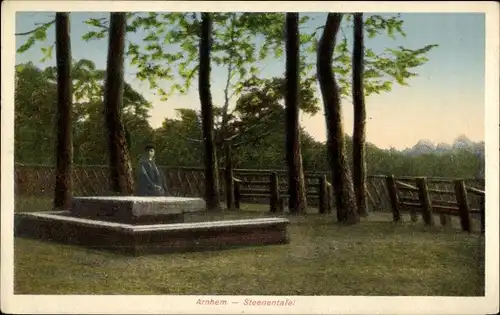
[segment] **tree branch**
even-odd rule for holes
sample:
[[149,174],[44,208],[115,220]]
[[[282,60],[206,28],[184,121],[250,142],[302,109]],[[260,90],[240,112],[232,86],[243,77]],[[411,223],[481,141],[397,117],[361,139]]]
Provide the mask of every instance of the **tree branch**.
[[194,67],[191,72],[188,76],[187,81],[190,81],[194,75],[195,75],[199,68],[199,65],[198,65]]
[[55,23],[55,18],[54,20],[44,23],[37,23],[34,25],[40,25],[34,29],[30,31],[18,33],[13,34],[16,36],[24,36],[32,34],[36,32],[41,29],[46,28],[51,25]]
[[343,39],[346,40],[347,38],[346,33],[344,31],[343,27],[340,27],[340,30],[343,36]]
[[[105,30],[109,31],[109,27],[104,24],[100,24],[102,25],[93,25],[93,26],[104,29]],[[101,20],[106,20],[104,19],[103,19]]]

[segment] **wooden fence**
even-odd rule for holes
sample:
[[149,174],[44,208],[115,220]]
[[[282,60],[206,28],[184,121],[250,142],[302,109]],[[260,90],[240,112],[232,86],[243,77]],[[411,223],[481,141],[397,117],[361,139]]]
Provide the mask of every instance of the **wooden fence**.
[[[280,185],[278,173],[274,171],[269,174],[269,179],[265,180],[251,181],[245,181],[240,179],[234,178],[234,192],[236,209],[240,209],[241,202],[246,198],[269,198],[270,212],[283,212],[285,203],[289,192],[283,189],[284,185]],[[331,213],[333,208],[332,187],[328,181],[326,175],[314,176],[305,176],[306,186],[306,195],[308,200],[314,200],[318,208],[320,213]]]
[[[393,215],[393,220],[397,222],[401,220],[401,211],[409,210],[412,220],[416,221],[418,213],[421,213],[423,220],[426,225],[431,226],[435,224],[433,214],[439,214],[441,225],[446,226],[450,224],[450,215],[459,217],[462,229],[463,231],[471,232],[471,214],[478,214],[480,218],[481,230],[484,234],[485,218],[485,194],[484,189],[480,189],[469,184],[463,179],[424,178],[426,177],[410,178],[411,177],[398,178],[392,176],[386,176],[386,182]],[[443,188],[435,188],[431,186],[439,185]]]
[[[15,187],[16,197],[52,197],[55,183],[55,167],[46,165],[30,165],[15,163]],[[203,196],[204,190],[204,172],[202,167],[160,167],[166,178],[169,195],[190,197]],[[81,196],[96,196],[109,194],[109,174],[107,166],[99,165],[74,165],[72,170],[73,188],[73,194]],[[278,177],[279,190],[285,192],[288,185],[287,181],[286,170],[277,170],[235,169],[233,173],[234,177],[243,182],[242,189],[254,187],[260,182],[269,180],[271,173],[275,172]],[[375,210],[388,210],[390,206],[388,200],[388,195],[383,177],[369,176],[367,183],[370,207]],[[306,187],[310,193],[308,203],[312,206],[320,206],[319,194],[313,192],[315,188],[319,189],[321,178],[325,177],[330,181],[330,175],[324,172],[305,172]],[[269,195],[249,195],[243,194],[240,201],[252,203],[269,203]],[[224,197],[224,187],[222,179],[220,191]],[[220,169],[219,178],[223,179],[224,169]]]
[[[286,170],[271,170],[235,169],[233,175],[237,180],[234,185],[238,196],[237,202],[269,203],[271,208],[279,211],[287,193],[287,181]],[[418,188],[422,183],[416,184],[414,177],[399,177],[394,179],[397,187],[397,199],[394,199],[393,186],[389,181],[393,178],[382,175],[369,175],[367,179],[367,205],[373,211],[394,211],[394,202],[397,201],[400,209],[416,207],[411,213],[422,208],[420,198],[418,205],[405,198],[415,198],[419,194]],[[472,214],[479,208],[484,197],[484,180],[475,179],[448,179],[428,177],[425,182],[427,186],[427,191],[432,197],[432,207],[441,212],[451,210],[443,207],[453,207],[456,203],[456,191],[453,185],[454,180],[463,180],[466,189],[467,201]],[[26,165],[15,163],[15,188],[16,198],[25,197],[39,197],[52,198],[55,180],[55,170],[53,166],[41,165]],[[204,188],[204,175],[203,168],[195,167],[161,167],[166,178],[169,195],[190,197],[203,196]],[[72,172],[73,186],[73,194],[81,196],[96,196],[109,194],[109,175],[107,166],[97,165],[75,165]],[[331,196],[330,175],[324,172],[313,172],[309,171],[304,174],[309,205],[318,207],[320,212],[329,212],[334,205],[332,198],[326,198],[325,195]],[[221,182],[221,196],[225,196],[224,186]],[[220,169],[220,178],[223,179],[224,169]],[[421,193],[421,197],[425,199],[427,195]],[[271,191],[275,192],[271,199]]]

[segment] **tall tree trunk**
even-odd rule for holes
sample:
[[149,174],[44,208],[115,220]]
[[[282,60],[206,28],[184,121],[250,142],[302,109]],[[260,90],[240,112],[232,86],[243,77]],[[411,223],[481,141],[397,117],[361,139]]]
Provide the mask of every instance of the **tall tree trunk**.
[[305,187],[301,152],[299,126],[299,108],[298,104],[299,96],[299,65],[300,61],[299,54],[299,44],[298,13],[286,13],[286,93],[285,97],[286,115],[286,156],[288,169],[289,183],[288,187],[289,199],[289,208],[291,213],[302,213],[306,211],[307,203]]
[[215,145],[213,134],[214,125],[213,116],[213,109],[212,98],[210,88],[210,71],[211,73],[210,57],[212,42],[212,20],[209,13],[202,13],[200,48],[199,81],[199,93],[201,108],[203,131],[205,155],[205,197],[207,210],[220,210],[220,204],[218,173]]
[[134,185],[132,167],[124,127],[121,118],[123,103],[124,75],[124,52],[125,40],[126,18],[125,13],[110,13],[109,40],[106,79],[104,93],[104,101],[105,121],[108,133],[109,165],[112,191],[124,195],[133,195]]
[[57,95],[58,99],[57,106],[57,124],[56,165],[56,176],[54,200],[54,207],[57,209],[69,209],[71,205],[72,181],[71,173],[72,165],[72,106],[71,51],[70,28],[69,13],[65,12],[58,12],[56,15],[56,49],[57,71]]
[[366,124],[366,111],[365,104],[363,79],[364,67],[364,62],[363,13],[354,13],[354,29],[353,33],[354,37],[352,65],[353,82],[352,89],[354,112],[353,147],[353,181],[358,211],[361,216],[368,216],[366,205],[366,163],[365,158],[366,154],[365,150]]
[[323,33],[318,45],[317,58],[317,74],[323,99],[327,131],[327,154],[332,175],[332,185],[334,190],[336,203],[338,221],[342,223],[354,224],[359,221],[359,216],[357,212],[353,188],[349,169],[346,160],[344,131],[343,131],[339,89],[332,68],[333,53],[336,43],[336,39],[342,18],[342,14],[338,13],[329,13],[327,19]]

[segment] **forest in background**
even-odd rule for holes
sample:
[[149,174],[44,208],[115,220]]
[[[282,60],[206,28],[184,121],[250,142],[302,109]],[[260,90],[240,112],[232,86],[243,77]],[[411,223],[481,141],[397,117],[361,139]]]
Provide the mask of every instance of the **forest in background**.
[[[55,145],[56,134],[55,123],[57,106],[57,87],[55,67],[40,69],[31,63],[16,65],[15,122],[15,159],[17,163],[55,165]],[[190,109],[177,108],[177,118],[165,118],[161,127],[153,129],[148,122],[150,103],[129,85],[125,83],[123,105],[123,120],[129,135],[131,157],[135,164],[142,153],[145,144],[154,143],[157,148],[157,161],[160,166],[190,166],[203,167],[203,146],[199,140],[202,134],[200,112]],[[439,144],[435,147],[428,141],[421,141],[412,148],[403,150],[381,149],[370,143],[366,145],[366,161],[368,174],[375,174],[403,176],[428,176],[473,178],[477,176],[481,161],[476,152],[484,150],[484,143],[475,143],[462,136],[453,144]],[[96,69],[94,64],[87,60],[74,61],[73,76],[75,84],[73,114],[73,162],[78,165],[106,165],[108,161],[106,137],[102,106],[103,70]],[[284,108],[277,104],[272,108],[261,106],[250,107],[241,100],[238,104],[238,115],[231,119],[232,128],[245,128],[245,132],[235,144],[233,155],[235,168],[263,169],[285,169],[285,145]],[[325,143],[317,142],[302,129],[301,134],[302,157],[305,171],[328,171]],[[215,106],[215,128],[220,128],[221,108]],[[347,156],[350,160],[352,149],[352,138],[346,134]],[[219,165],[223,165],[223,153],[218,153]],[[266,111],[273,111],[273,115],[265,115]]]

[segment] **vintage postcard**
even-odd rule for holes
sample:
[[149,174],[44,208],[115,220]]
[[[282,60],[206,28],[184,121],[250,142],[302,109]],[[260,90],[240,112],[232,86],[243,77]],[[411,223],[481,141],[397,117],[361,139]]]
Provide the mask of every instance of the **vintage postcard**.
[[2,8],[1,204],[2,226],[1,309],[4,313],[234,314],[497,314],[499,307],[499,5],[494,2],[451,2],[115,1],[3,1]]

